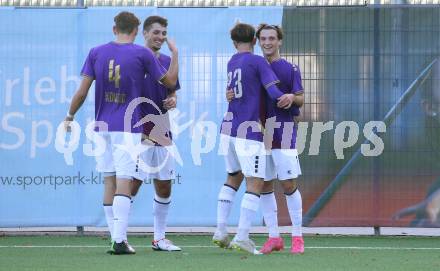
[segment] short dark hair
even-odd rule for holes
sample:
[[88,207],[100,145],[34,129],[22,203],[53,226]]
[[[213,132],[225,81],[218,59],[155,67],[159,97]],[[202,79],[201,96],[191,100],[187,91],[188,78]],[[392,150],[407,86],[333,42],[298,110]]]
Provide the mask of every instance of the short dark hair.
[[230,34],[232,40],[238,42],[249,43],[253,41],[255,36],[255,28],[251,25],[243,23],[238,23],[231,29]]
[[140,25],[140,21],[139,20],[133,13],[125,11],[124,11],[122,12],[121,12],[116,16],[114,18],[115,25],[117,30],[121,33],[130,34]]
[[259,25],[257,29],[256,36],[259,40],[260,39],[260,35],[262,30],[275,30],[277,33],[277,38],[280,40],[284,39],[283,38],[283,32],[281,28],[277,25],[271,25],[264,23],[263,23]]
[[154,23],[157,23],[164,27],[166,27],[168,26],[168,22],[166,18],[159,16],[150,16],[146,18],[143,24],[143,30],[145,31],[149,31],[149,30]]

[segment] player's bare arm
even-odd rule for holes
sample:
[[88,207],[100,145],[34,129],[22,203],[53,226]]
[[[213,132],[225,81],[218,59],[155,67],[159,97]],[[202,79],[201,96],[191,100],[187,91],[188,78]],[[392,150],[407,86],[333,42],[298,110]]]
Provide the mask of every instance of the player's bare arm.
[[64,121],[65,125],[65,129],[68,130],[70,125],[70,122],[74,120],[74,116],[84,102],[87,96],[89,90],[92,84],[94,79],[90,77],[84,75],[79,88],[76,92],[72,99],[72,101],[67,115]]
[[293,94],[293,98],[292,105],[294,105],[298,107],[302,107],[304,103],[304,94],[302,91],[301,93]]
[[168,70],[166,74],[161,81],[166,87],[170,89],[174,89],[176,85],[178,77],[178,50],[177,48],[174,40],[166,39],[167,44],[169,49],[171,53],[171,62]]

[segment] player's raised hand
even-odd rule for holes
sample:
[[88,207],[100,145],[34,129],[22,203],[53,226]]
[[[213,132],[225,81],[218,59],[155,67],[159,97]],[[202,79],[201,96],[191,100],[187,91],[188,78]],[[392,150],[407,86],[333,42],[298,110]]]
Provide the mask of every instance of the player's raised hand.
[[178,51],[176,44],[174,40],[175,39],[172,39],[166,38],[166,40],[168,47],[170,51],[170,52],[175,53],[179,52]]
[[286,109],[290,108],[293,103],[294,97],[294,95],[292,94],[283,94],[282,96],[278,98],[277,106],[280,108]]
[[227,89],[226,94],[226,98],[228,102],[230,102],[234,99],[235,95],[233,90],[229,89]]

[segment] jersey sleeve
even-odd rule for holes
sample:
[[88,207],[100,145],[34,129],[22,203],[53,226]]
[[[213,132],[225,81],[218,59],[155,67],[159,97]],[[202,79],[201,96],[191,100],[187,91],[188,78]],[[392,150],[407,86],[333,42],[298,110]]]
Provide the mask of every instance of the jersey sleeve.
[[260,79],[260,81],[266,90],[269,96],[274,100],[282,96],[284,94],[278,89],[279,88],[275,85],[280,82],[267,61],[262,58],[258,58],[257,67],[259,73]]
[[[292,64],[292,81],[293,79],[292,86],[292,93],[295,94],[300,94],[304,92],[302,84],[301,72],[298,66],[294,64]],[[290,109],[291,112],[293,116],[299,116],[300,114],[300,108],[296,106],[292,106]]]
[[266,90],[273,85],[274,85],[280,82],[267,61],[262,58],[259,57],[258,60],[257,65],[261,83],[262,83]]
[[157,81],[160,82],[164,77],[167,71],[166,70],[160,63],[158,59],[154,56],[153,52],[150,49],[144,48],[142,56],[142,61],[144,66],[145,72],[149,74],[152,78],[152,79]]
[[293,79],[292,86],[292,93],[297,94],[299,94],[304,92],[303,90],[301,74],[300,70],[298,66],[293,64],[292,67],[292,81]]
[[93,78],[95,78],[94,65],[95,61],[96,57],[95,59],[94,49],[91,49],[85,61],[81,71],[81,75]]

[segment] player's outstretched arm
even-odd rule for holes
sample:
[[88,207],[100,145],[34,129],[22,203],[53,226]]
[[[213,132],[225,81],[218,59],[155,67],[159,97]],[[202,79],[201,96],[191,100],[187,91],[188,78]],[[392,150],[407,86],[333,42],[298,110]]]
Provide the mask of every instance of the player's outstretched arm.
[[266,86],[266,90],[268,94],[271,99],[276,100],[280,99],[281,97],[285,95],[286,94],[283,94],[276,85],[274,82],[272,85],[268,86]]
[[280,82],[268,63],[263,57],[258,57],[258,55],[255,59],[257,64],[257,68],[259,73],[260,81],[264,87],[270,98],[275,101],[282,97],[284,93],[280,91],[276,84]]
[[178,75],[178,50],[175,44],[174,40],[167,39],[166,41],[168,45],[168,47],[171,53],[171,62],[168,70],[166,74],[161,81],[166,87],[170,89],[174,89],[177,83]]
[[87,96],[89,90],[92,84],[94,79],[90,77],[86,76],[84,76],[82,80],[79,88],[74,95],[72,99],[68,113],[68,116],[66,116],[65,120],[66,126],[66,130],[68,127],[68,123],[73,120],[74,116],[84,102]]

